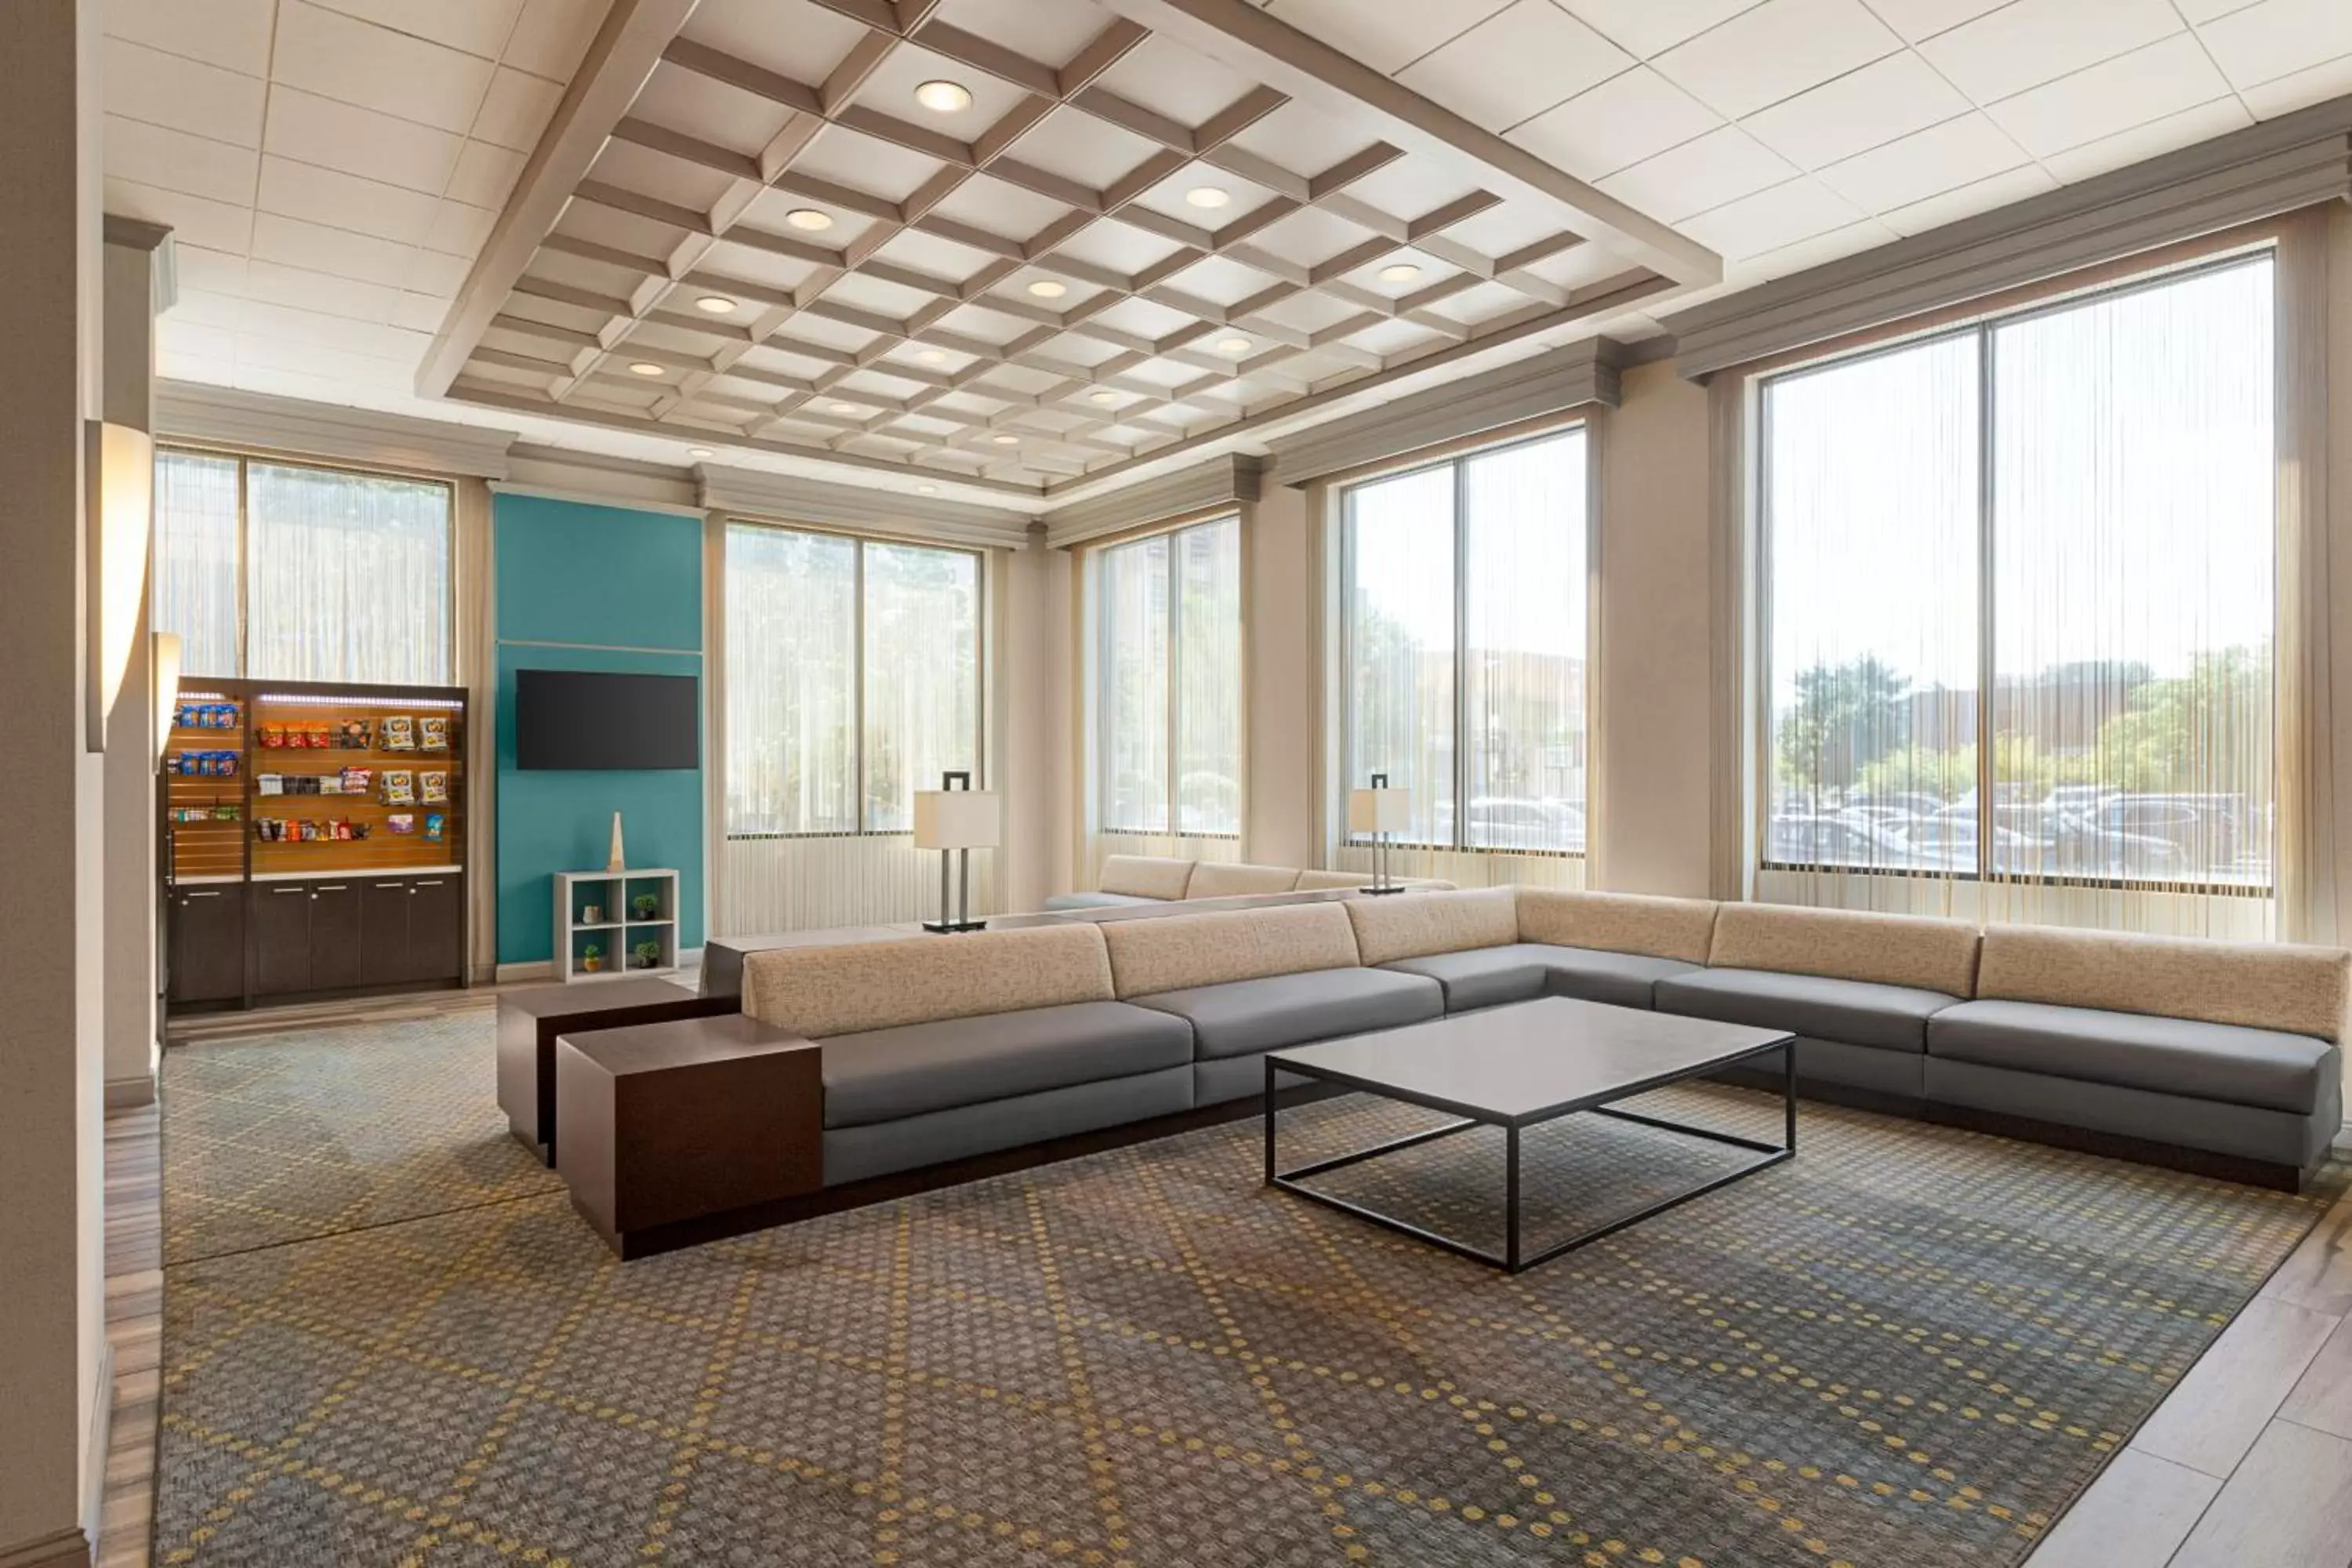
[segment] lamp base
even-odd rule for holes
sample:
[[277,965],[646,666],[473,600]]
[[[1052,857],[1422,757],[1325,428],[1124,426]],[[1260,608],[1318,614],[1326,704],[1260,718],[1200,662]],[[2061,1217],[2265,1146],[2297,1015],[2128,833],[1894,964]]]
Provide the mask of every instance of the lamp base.
[[1356,889],[1360,894],[1372,896],[1400,894],[1408,890],[1402,885],[1391,885],[1383,887],[1368,885]]
[[985,931],[987,927],[986,920],[967,920],[963,921],[926,921],[921,922],[921,928],[925,932],[936,934],[952,934]]

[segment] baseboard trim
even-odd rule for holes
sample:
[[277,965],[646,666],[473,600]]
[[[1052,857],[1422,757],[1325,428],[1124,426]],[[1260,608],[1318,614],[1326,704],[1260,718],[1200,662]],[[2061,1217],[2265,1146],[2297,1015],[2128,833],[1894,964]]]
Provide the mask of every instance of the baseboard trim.
[[[494,967],[495,983],[503,984],[531,980],[553,980],[554,967],[551,961],[500,963]],[[678,974],[690,974],[698,969],[703,960],[704,949],[680,950],[677,970]]]
[[153,1103],[158,1096],[152,1071],[134,1077],[107,1079],[104,1086],[104,1109],[109,1111],[134,1109]]
[[8,1548],[0,1548],[0,1568],[90,1568],[95,1557],[85,1531],[76,1528]]

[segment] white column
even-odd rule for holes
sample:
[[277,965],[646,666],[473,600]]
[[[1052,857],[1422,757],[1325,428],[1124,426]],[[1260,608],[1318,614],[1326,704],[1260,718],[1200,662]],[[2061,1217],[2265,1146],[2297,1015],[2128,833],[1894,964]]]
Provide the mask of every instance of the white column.
[[1311,599],[1317,586],[1310,581],[1309,522],[1305,491],[1269,482],[1246,511],[1247,603],[1244,645],[1247,721],[1247,809],[1244,854],[1251,861],[1278,866],[1310,867],[1321,864],[1314,830],[1313,793],[1315,736],[1311,693],[1318,661],[1309,637]]

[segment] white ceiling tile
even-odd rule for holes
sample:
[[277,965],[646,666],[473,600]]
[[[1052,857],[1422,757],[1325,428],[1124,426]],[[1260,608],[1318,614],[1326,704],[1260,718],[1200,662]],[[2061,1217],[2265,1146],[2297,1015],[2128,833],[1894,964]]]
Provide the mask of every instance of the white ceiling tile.
[[306,90],[449,132],[462,132],[471,125],[489,87],[495,67],[476,57],[318,7],[305,0],[282,0],[272,79]]
[[1719,117],[1649,68],[1632,69],[1510,131],[1506,138],[1584,180],[1597,180],[1697,136],[1720,124]]
[[501,66],[484,100],[478,117],[471,130],[474,138],[525,153],[534,147],[562,96],[562,89],[552,82]]
[[1275,0],[1268,12],[1272,16],[1348,54],[1384,74],[1391,74],[1505,7],[1510,0],[1455,0],[1449,4],[1431,4],[1429,0]]
[[521,9],[521,0],[310,0],[316,5],[417,37],[495,61],[503,51]]
[[407,244],[422,243],[433,219],[436,200],[422,194],[274,155],[264,155],[257,203],[260,211]]
[[410,246],[269,213],[260,213],[255,216],[251,253],[257,258],[389,286],[402,285],[416,253]]
[[233,294],[244,291],[248,264],[246,256],[206,248],[188,242],[175,235],[174,251],[181,287],[185,289]]
[[141,184],[112,176],[104,182],[105,212],[170,226],[180,242],[235,254],[247,250],[253,219],[251,208],[244,205],[223,203],[191,195]]
[[102,94],[106,111],[246,147],[259,145],[266,89],[262,80],[110,37],[103,42]]
[[1821,175],[1833,188],[1868,213],[1883,214],[1982,180],[2031,162],[2014,142],[1982,113],[1969,113],[1824,168]]
[[454,299],[462,287],[472,265],[467,258],[421,248],[413,256],[400,282],[406,289],[446,300]]
[[1787,180],[1797,173],[1792,165],[1737,128],[1727,126],[1642,163],[1600,183],[1601,190],[1670,225]]
[[383,323],[357,321],[342,316],[296,308],[269,300],[249,299],[242,303],[242,329],[248,336],[397,359],[421,352],[418,333]]
[[502,207],[524,163],[525,154],[478,141],[466,142],[444,193],[453,199],[481,206]]
[[2265,120],[2352,92],[2352,54],[2348,56],[2243,90],[2243,101],[2257,118]]
[[2235,96],[2226,96],[2074,148],[2047,158],[2045,166],[2062,182],[2070,184],[2251,126],[2254,121]]
[[2193,34],[2185,32],[1993,104],[1986,111],[2034,157],[2044,158],[2231,94],[2230,88]]
[[1769,0],[1657,58],[1654,64],[1661,73],[1718,112],[1735,120],[1806,90],[1895,50],[1901,42],[1857,0]]
[[2200,26],[2224,16],[2259,3],[2259,0],[2174,0],[2185,19],[2193,26]]
[[1402,85],[1440,103],[1486,130],[1498,132],[1557,105],[1635,64],[1630,56],[1548,0],[1520,0],[1515,5],[1420,59],[1397,76]]
[[400,292],[388,287],[285,266],[270,261],[251,261],[246,285],[240,291],[251,297],[303,310],[340,316],[359,321],[383,323],[391,320]]
[[2352,52],[2352,5],[2344,0],[2266,0],[2226,16],[2200,29],[2222,70],[2241,88],[2256,86]]
[[1906,39],[1915,43],[1950,29],[2009,4],[2011,0],[1866,0],[1875,13]]
[[1559,0],[1563,5],[1618,45],[1643,59],[1654,57],[1752,7],[1759,0]]
[[471,257],[478,253],[487,239],[499,215],[497,210],[446,200],[439,204],[424,243],[433,249],[453,255]]
[[1746,264],[1758,269],[1767,279],[1785,277],[1896,240],[1900,237],[1882,221],[1873,218],[1820,234],[1748,259]]
[[1969,103],[1915,53],[1904,50],[1743,120],[1742,128],[1802,168],[1816,169],[1966,112]]
[[156,328],[158,353],[234,364],[236,341],[235,330],[204,324],[183,317],[175,310],[159,319]]
[[2014,0],[2013,4],[1930,39],[1921,46],[1922,54],[1977,103],[1989,103],[2179,32],[2184,25],[2168,0]]
[[610,7],[611,0],[527,0],[503,55],[503,63],[553,80],[569,82]]
[[110,114],[105,117],[103,165],[109,175],[238,205],[251,205],[257,173],[257,154],[250,149]]
[[109,36],[129,39],[158,49],[255,77],[268,75],[274,0],[105,0],[104,28]]
[[437,332],[448,312],[448,301],[427,295],[404,291],[398,294],[392,307],[389,319],[393,324],[411,330],[431,333]]
[[1678,225],[1684,233],[1731,260],[1742,260],[1782,248],[1829,231],[1854,225],[1863,217],[1851,204],[1812,178],[1800,177],[1711,210]]
[[263,151],[436,196],[447,185],[464,143],[462,137],[387,114],[322,98],[279,84],[271,86]]
[[189,289],[180,292],[170,317],[179,322],[235,331],[238,329],[243,320],[243,292],[221,295]]
[[247,334],[239,340],[238,351],[239,377],[243,378],[249,370],[274,370],[289,372],[305,378],[321,378],[332,383],[385,387],[404,387],[410,384],[416,363],[338,350],[319,345]]
[[1881,215],[1888,226],[1907,237],[2013,204],[2057,188],[2055,180],[2039,166],[2030,163]]

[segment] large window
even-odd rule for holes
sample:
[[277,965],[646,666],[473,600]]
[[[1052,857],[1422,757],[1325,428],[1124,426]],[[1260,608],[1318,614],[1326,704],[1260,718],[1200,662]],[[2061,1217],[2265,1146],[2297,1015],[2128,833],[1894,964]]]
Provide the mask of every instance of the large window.
[[734,837],[909,832],[915,790],[937,787],[945,770],[981,771],[981,559],[972,552],[887,542],[736,522],[726,531],[727,833]]
[[1097,555],[1097,636],[1096,747],[1098,773],[1098,826],[1108,833],[1236,836],[1242,815],[1241,530],[1238,519],[1225,519],[1105,549]]
[[445,483],[167,449],[156,455],[153,623],[183,637],[183,667],[191,676],[404,684],[447,684],[451,679],[451,547],[453,492]]
[[1762,386],[1761,477],[1769,731],[1765,865],[1859,868],[1943,876],[2268,890],[2272,879],[2274,498],[2273,265],[2266,255],[2209,266],[1769,380]]
[[1349,487],[1342,506],[1342,588],[1345,784],[1359,788],[1378,772],[1410,792],[1411,843],[1442,848],[1581,854],[1586,845],[1587,436],[1581,428]]

